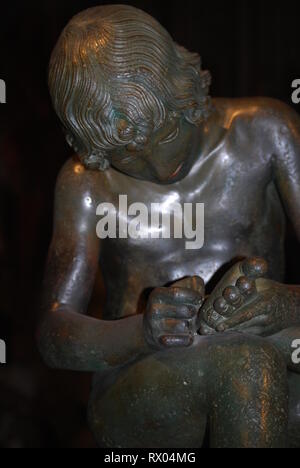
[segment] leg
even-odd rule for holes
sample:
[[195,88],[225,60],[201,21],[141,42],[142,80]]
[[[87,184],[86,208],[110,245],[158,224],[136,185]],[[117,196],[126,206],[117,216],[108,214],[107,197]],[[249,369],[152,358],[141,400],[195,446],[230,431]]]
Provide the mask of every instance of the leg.
[[228,334],[211,337],[200,338],[192,348],[166,351],[143,359],[113,376],[109,375],[105,381],[95,382],[90,404],[89,415],[90,424],[100,447],[148,448],[190,448],[201,447],[208,417],[210,423],[211,443],[213,447],[281,447],[285,446],[285,436],[287,429],[287,391],[284,364],[273,347],[260,338],[239,334]]
[[[255,307],[256,301],[260,294],[259,289],[267,280],[256,280],[266,273],[267,269],[266,263],[260,259],[250,259],[241,263],[237,263],[223,278],[212,294],[206,302],[202,312],[204,320],[201,325],[201,331],[204,333],[216,333],[213,329],[213,324],[220,323],[227,317],[231,317],[239,309],[243,306]],[[290,401],[289,406],[289,440],[291,446],[300,446],[300,414],[299,410],[300,404],[300,376],[294,375],[300,373],[300,364],[292,361],[292,355],[294,351],[292,345],[295,340],[300,339],[300,327],[293,327],[282,331],[272,336],[268,336],[264,339],[270,342],[280,353],[290,371],[288,380]],[[253,319],[253,324],[242,331],[257,334],[266,332],[257,319]]]
[[278,348],[284,357],[288,368],[291,371],[288,373],[289,393],[289,447],[294,448],[300,448],[300,371],[300,364],[293,362],[292,357],[294,350],[292,346],[293,342],[300,339],[300,327],[293,327],[283,331],[267,339]]
[[89,423],[100,447],[121,448],[186,448],[201,447],[206,429],[208,406],[206,400],[206,370],[202,370],[196,359],[196,349],[189,349],[190,353],[185,350],[179,351],[171,350],[148,357],[133,364],[116,375],[109,377],[104,383],[100,375],[95,380],[89,407]]
[[213,410],[210,415],[211,427],[211,446],[217,448],[283,448],[287,446],[288,400],[288,392],[286,367],[280,353],[271,345],[267,343],[264,339],[243,334],[231,341],[229,333],[224,335],[231,343],[226,352],[225,370],[219,373],[222,377],[216,396],[213,400]]
[[289,448],[300,448],[300,375],[290,372],[289,373],[288,377],[289,387],[289,429],[288,433],[289,437]]
[[[205,302],[202,308],[199,322],[200,332],[203,335],[213,334],[223,330],[221,327],[225,319],[229,319],[243,307],[249,305],[253,306],[256,300],[259,296],[257,287],[266,281],[261,278],[267,273],[268,265],[264,260],[255,258],[239,262],[232,267],[223,277],[212,293]],[[257,324],[251,328],[251,334],[260,334],[262,328]],[[248,327],[247,332],[250,332]]]

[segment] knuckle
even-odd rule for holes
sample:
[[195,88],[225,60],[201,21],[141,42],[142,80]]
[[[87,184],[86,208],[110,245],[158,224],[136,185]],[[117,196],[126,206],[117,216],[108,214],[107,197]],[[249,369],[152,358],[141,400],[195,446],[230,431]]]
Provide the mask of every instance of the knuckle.
[[149,303],[152,304],[158,302],[158,297],[164,294],[165,291],[164,288],[155,288],[150,294],[149,299]]
[[198,314],[198,310],[196,306],[189,305],[187,306],[183,306],[182,311],[184,315],[189,318],[193,318]]
[[149,316],[151,320],[155,320],[159,318],[160,314],[160,309],[158,305],[157,304],[153,304],[149,310]]
[[176,286],[172,288],[171,289],[172,293],[175,299],[177,299],[181,297],[184,291],[184,289]]

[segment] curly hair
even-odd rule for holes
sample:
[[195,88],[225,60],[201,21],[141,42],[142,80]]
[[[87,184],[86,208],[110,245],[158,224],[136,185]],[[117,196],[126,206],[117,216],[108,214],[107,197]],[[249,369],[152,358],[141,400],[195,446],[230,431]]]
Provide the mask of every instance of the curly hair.
[[52,54],[49,69],[49,87],[54,107],[63,125],[68,142],[79,156],[87,168],[106,170],[109,166],[108,152],[115,148],[129,145],[139,147],[146,143],[152,132],[162,127],[169,118],[182,117],[197,126],[209,116],[211,109],[211,101],[208,94],[211,79],[209,72],[201,70],[201,59],[198,54],[189,52],[175,43],[165,29],[154,19],[144,12],[133,7],[121,5],[112,5],[91,8],[75,16],[64,29]]

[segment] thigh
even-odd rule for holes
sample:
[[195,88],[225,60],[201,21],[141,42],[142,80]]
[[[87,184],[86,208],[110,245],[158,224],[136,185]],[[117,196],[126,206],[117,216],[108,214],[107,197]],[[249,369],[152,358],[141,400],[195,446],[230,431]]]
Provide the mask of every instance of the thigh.
[[288,377],[289,381],[289,434],[289,444],[291,448],[300,448],[300,375],[290,372]]
[[206,428],[206,391],[205,372],[200,370],[195,361],[195,352],[183,350],[174,352],[168,352],[145,358],[123,370],[113,377],[109,376],[109,383],[104,385],[101,377],[95,379],[89,406],[89,424],[100,447],[121,448],[201,448]]
[[[196,448],[202,446],[208,417],[220,406],[227,408],[235,408],[238,414],[242,416],[244,408],[250,405],[240,397],[237,403],[237,394],[245,398],[254,387],[259,389],[260,376],[268,361],[268,368],[273,367],[273,347],[262,339],[241,334],[232,334],[228,333],[204,338],[199,337],[192,348],[166,351],[149,356],[107,377],[99,376],[95,379],[89,407],[89,423],[100,447],[123,448]],[[226,432],[228,425],[227,417],[223,417],[223,408],[219,408],[218,429],[220,433]],[[271,372],[278,375],[276,369]]]

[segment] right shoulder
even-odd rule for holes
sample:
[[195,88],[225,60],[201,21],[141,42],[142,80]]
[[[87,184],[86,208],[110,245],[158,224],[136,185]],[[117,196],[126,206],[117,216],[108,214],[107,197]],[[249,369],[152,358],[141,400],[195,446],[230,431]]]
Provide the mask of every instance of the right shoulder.
[[57,179],[55,194],[55,221],[61,226],[67,226],[68,224],[87,227],[95,222],[96,211],[99,203],[108,201],[110,197],[109,194],[109,177],[106,172],[94,171],[86,169],[76,157],[70,159],[65,163],[60,172]]
[[94,199],[100,198],[102,199],[109,195],[110,185],[107,171],[103,172],[86,169],[76,156],[67,161],[61,169],[56,182],[56,197],[64,196],[68,198],[70,197],[74,200],[88,195]]

